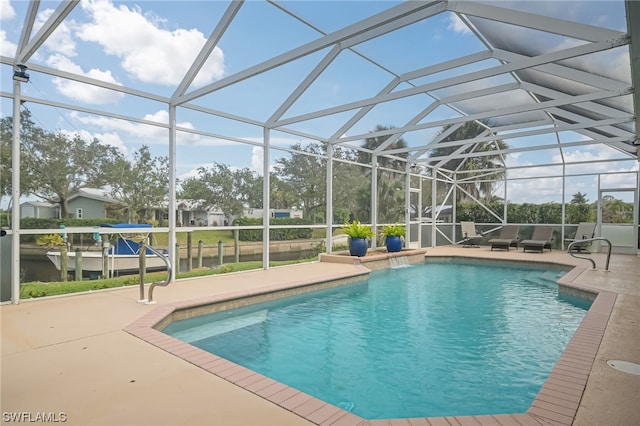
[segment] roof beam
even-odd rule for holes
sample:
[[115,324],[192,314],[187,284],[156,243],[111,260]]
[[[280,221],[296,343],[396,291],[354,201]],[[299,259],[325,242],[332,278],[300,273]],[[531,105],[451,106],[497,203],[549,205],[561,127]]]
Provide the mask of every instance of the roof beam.
[[606,50],[626,44],[626,38],[616,40],[587,44],[524,59],[519,62],[505,64],[457,76],[399,91],[353,102],[326,109],[281,120],[276,123],[279,127],[290,124],[317,118],[371,105],[377,104],[443,88],[512,72],[518,70],[596,52]]
[[[177,104],[188,102],[222,88],[249,78],[336,44],[386,25],[385,33],[398,29],[391,25],[394,21],[405,18],[411,19],[403,21],[403,25],[407,25],[438,13],[446,9],[441,4],[442,0],[431,2],[405,2],[380,13],[353,24],[282,54],[213,83],[181,96]],[[372,37],[381,35],[381,31],[377,31]],[[423,10],[423,14],[417,13]]]
[[[490,87],[486,89],[482,89],[475,91],[463,93],[444,98],[436,103],[431,105],[420,113],[411,119],[404,127],[415,125],[427,116],[439,105],[447,105],[450,103],[483,96],[515,90],[519,88],[519,83],[515,82],[498,86]],[[379,153],[382,152],[389,146],[401,137],[406,132],[397,132],[392,135],[374,150]]]
[[[637,23],[640,22],[640,1],[625,0],[625,4],[627,21],[627,29],[631,41],[629,45],[632,85],[635,89],[633,97],[634,99],[634,109],[636,117],[635,126],[635,132],[636,130],[634,145],[640,146],[640,94],[638,92],[640,85],[640,30]],[[636,156],[640,155],[637,151]]]
[[[491,58],[491,52],[484,51],[472,54],[410,72],[401,75],[394,79],[375,96],[380,96],[388,94],[402,82],[432,74],[441,72],[484,60]],[[363,117],[375,107],[375,103],[362,108],[339,129],[330,137],[330,141],[335,142]],[[421,114],[427,115],[432,111],[431,106],[426,108]],[[435,103],[434,108],[440,104]]]
[[24,25],[22,29],[21,34],[16,51],[16,55],[15,59],[16,63],[20,63],[20,52],[24,51],[29,41],[30,37],[37,14],[40,2],[40,0],[37,0],[29,2],[29,7],[25,19]]
[[[632,113],[598,103],[592,102],[586,102],[582,103],[572,103],[576,106],[590,112],[608,117],[620,117],[627,116]],[[566,93],[561,92],[545,87],[530,83],[524,82],[521,85],[522,89],[553,99],[559,99],[568,96]],[[627,90],[630,88],[627,85]]]
[[[574,81],[598,88],[610,90],[615,90],[629,85],[627,84],[610,78],[604,77],[588,72],[563,65],[552,63],[531,67],[531,69],[547,74],[567,79],[567,80]],[[493,56],[497,59],[509,62],[515,62],[527,58],[527,56],[505,51],[500,49],[493,50]]]
[[[448,160],[453,158],[458,159],[479,156],[492,156],[498,154],[502,155],[507,154],[521,152],[547,150],[551,149],[558,150],[564,148],[591,145],[600,145],[609,143],[608,140],[603,139],[601,140],[593,140],[569,142],[564,142],[560,147],[557,143],[543,145],[522,147],[491,151],[477,151],[472,153],[460,154],[454,157],[444,156],[433,157],[425,158],[424,161],[440,160],[443,159]],[[611,142],[623,142],[625,138],[614,138]],[[562,162],[557,165],[562,167]]]
[[[112,90],[119,92],[153,100],[167,104],[169,102],[169,98],[152,93],[130,88],[117,84],[111,83],[77,74],[56,69],[36,64],[30,64],[29,69],[38,72],[87,84],[94,86]],[[0,56],[0,63],[9,64],[13,63],[12,59],[4,56]]]
[[626,35],[620,32],[603,28],[545,16],[504,8],[489,5],[484,3],[469,1],[449,1],[447,4],[447,9],[453,12],[465,14],[503,23],[532,29],[588,41],[595,42],[618,38]]
[[233,0],[229,5],[224,14],[212,32],[182,80],[174,92],[171,98],[172,102],[175,102],[179,96],[183,95],[195,78],[200,70],[211,54],[225,32],[244,3],[244,0]]
[[334,60],[342,50],[341,44],[336,44],[330,51],[303,80],[289,96],[272,115],[266,122],[267,127],[281,117],[299,98],[320,75]]
[[[513,139],[523,137],[548,134],[566,131],[574,131],[587,128],[604,126],[632,121],[634,117],[628,117],[623,119],[591,120],[574,124],[564,124],[552,128],[532,129],[520,132],[516,132],[498,136],[491,136],[447,142],[441,142],[437,144],[429,144],[424,148],[429,149],[457,146],[469,143],[476,143],[489,142],[498,139]],[[414,150],[416,148],[399,148],[386,151],[384,154],[397,154]],[[628,137],[613,138],[623,142],[628,140]],[[566,146],[564,142],[560,146]],[[559,147],[556,143],[555,148]]]
[[628,88],[626,92],[612,91],[608,91],[596,92],[572,97],[568,95],[560,98],[538,103],[533,102],[515,107],[507,107],[495,110],[463,116],[450,119],[441,120],[389,130],[382,131],[346,137],[341,139],[340,143],[354,140],[359,140],[365,137],[376,137],[394,133],[398,131],[404,132],[421,130],[429,128],[445,126],[451,124],[475,120],[480,120],[526,112],[536,111],[561,106],[624,95],[630,93],[632,89]]
[[27,46],[16,55],[16,59],[17,63],[23,63],[27,61],[47,39],[52,32],[62,23],[67,16],[74,8],[78,4],[80,0],[70,0],[66,1],[62,1],[58,7],[54,12],[47,20]]

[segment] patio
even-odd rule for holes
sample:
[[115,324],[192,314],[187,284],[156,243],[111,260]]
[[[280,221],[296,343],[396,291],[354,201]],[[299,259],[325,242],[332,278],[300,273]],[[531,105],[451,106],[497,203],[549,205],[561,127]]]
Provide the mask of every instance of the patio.
[[[39,413],[57,413],[64,416],[68,424],[91,425],[174,425],[300,425],[312,424],[298,415],[127,333],[123,329],[142,317],[165,304],[239,291],[250,291],[275,285],[289,285],[356,275],[365,271],[361,265],[313,263],[179,281],[156,291],[157,306],[138,304],[138,287],[99,291],[86,294],[29,301],[16,305],[5,304],[0,307],[2,322],[2,400],[3,422],[8,422],[13,414],[33,418]],[[640,419],[640,377],[611,369],[606,362],[614,359],[640,363],[638,324],[640,300],[637,278],[640,274],[640,263],[635,255],[612,255],[610,272],[585,270],[575,277],[574,284],[617,293],[617,297],[575,418],[574,425],[636,425]],[[586,263],[559,251],[549,253],[491,252],[488,247],[468,250],[458,246],[429,248],[425,256],[470,256],[479,258],[561,263],[589,267]],[[403,420],[392,424],[568,424],[533,415],[516,415]],[[317,422],[323,424],[346,424],[353,416],[339,416]],[[599,268],[603,268],[605,255],[593,254]],[[370,421],[363,424],[388,425],[387,421]]]

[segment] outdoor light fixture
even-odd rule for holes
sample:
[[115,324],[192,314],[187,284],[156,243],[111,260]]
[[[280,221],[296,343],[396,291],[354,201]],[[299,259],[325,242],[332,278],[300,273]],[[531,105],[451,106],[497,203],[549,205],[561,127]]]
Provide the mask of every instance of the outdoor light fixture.
[[13,80],[25,83],[29,81],[29,74],[27,73],[27,69],[28,69],[26,65],[23,65],[19,64],[21,65],[16,65],[14,71]]

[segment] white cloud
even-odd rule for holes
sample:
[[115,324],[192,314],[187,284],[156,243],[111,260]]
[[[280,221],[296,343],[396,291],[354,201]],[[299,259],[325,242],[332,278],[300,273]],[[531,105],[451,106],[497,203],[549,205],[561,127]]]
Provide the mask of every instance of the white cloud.
[[449,13],[449,24],[447,25],[447,29],[454,31],[454,32],[464,34],[464,35],[471,34],[470,30],[464,22],[454,13]]
[[[167,128],[139,123],[102,116],[88,115],[82,115],[73,111],[70,115],[72,119],[76,120],[85,125],[89,125],[94,126],[106,132],[113,132],[122,133],[125,139],[131,138],[147,144],[168,144],[168,138],[169,134]],[[169,119],[167,110],[160,110],[154,113],[145,115],[143,119],[168,125]],[[199,135],[183,132],[178,132],[178,143],[183,144],[193,144],[197,143],[202,139]],[[187,128],[195,127],[189,122],[180,122],[176,126]]]
[[17,45],[7,40],[6,33],[4,30],[0,30],[0,55],[12,57],[16,54],[17,49]]
[[[125,95],[121,93],[91,85],[55,77],[52,81],[60,93],[72,99],[88,104],[101,105],[115,103]],[[115,84],[119,84],[117,80],[112,76],[111,71],[103,71],[94,68],[86,72],[78,65],[65,56],[58,54],[48,57],[47,64],[60,70]]]
[[604,188],[635,188],[636,184],[636,175],[628,172],[638,172],[638,163],[636,163],[634,167],[611,170],[610,171],[616,174],[612,174],[602,175],[601,180],[601,186]]
[[[76,50],[75,52],[76,44],[72,38],[70,29],[66,20],[57,26],[55,30],[47,39],[44,44],[50,51],[72,57],[76,55]],[[34,26],[34,33],[38,31],[44,24],[50,16],[54,13],[54,9],[46,9],[38,14]]]
[[257,172],[258,174],[263,175],[264,168],[263,167],[264,163],[263,162],[264,152],[263,148],[259,147],[253,147],[252,150],[251,164],[251,168]]
[[14,18],[15,18],[15,11],[8,0],[0,0],[0,20],[10,20]]
[[507,197],[509,202],[518,203],[541,203],[554,201],[555,202],[561,202],[562,192],[562,178],[542,178],[538,177],[527,180],[508,181],[508,188]]
[[[196,29],[178,29],[171,31],[158,27],[162,21],[155,17],[143,14],[139,7],[129,8],[124,5],[116,6],[109,0],[89,0],[82,3],[83,9],[91,16],[92,22],[81,25],[77,34],[82,40],[95,42],[101,45],[106,53],[120,58],[122,67],[134,78],[144,82],[171,85],[179,84],[206,41],[206,37]],[[194,85],[202,85],[224,76],[224,60],[222,50],[216,47],[194,81]]]
[[128,153],[128,149],[117,134],[113,133],[92,133],[85,130],[75,131],[61,130],[61,133],[65,135],[70,138],[74,138],[78,135],[83,141],[90,142],[96,139],[103,145],[112,146],[116,148],[125,155]]

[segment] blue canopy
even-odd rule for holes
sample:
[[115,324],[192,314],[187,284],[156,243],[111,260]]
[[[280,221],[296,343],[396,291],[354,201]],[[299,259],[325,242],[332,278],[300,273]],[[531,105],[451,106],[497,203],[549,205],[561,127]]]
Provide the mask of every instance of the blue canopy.
[[[109,254],[122,254],[131,255],[138,254],[139,250],[139,244],[131,240],[125,238],[121,236],[116,242],[113,247],[109,249]],[[116,228],[151,228],[153,225],[144,223],[140,224],[119,223],[113,224],[105,223],[100,225],[101,227]],[[147,254],[153,253],[147,249]]]

